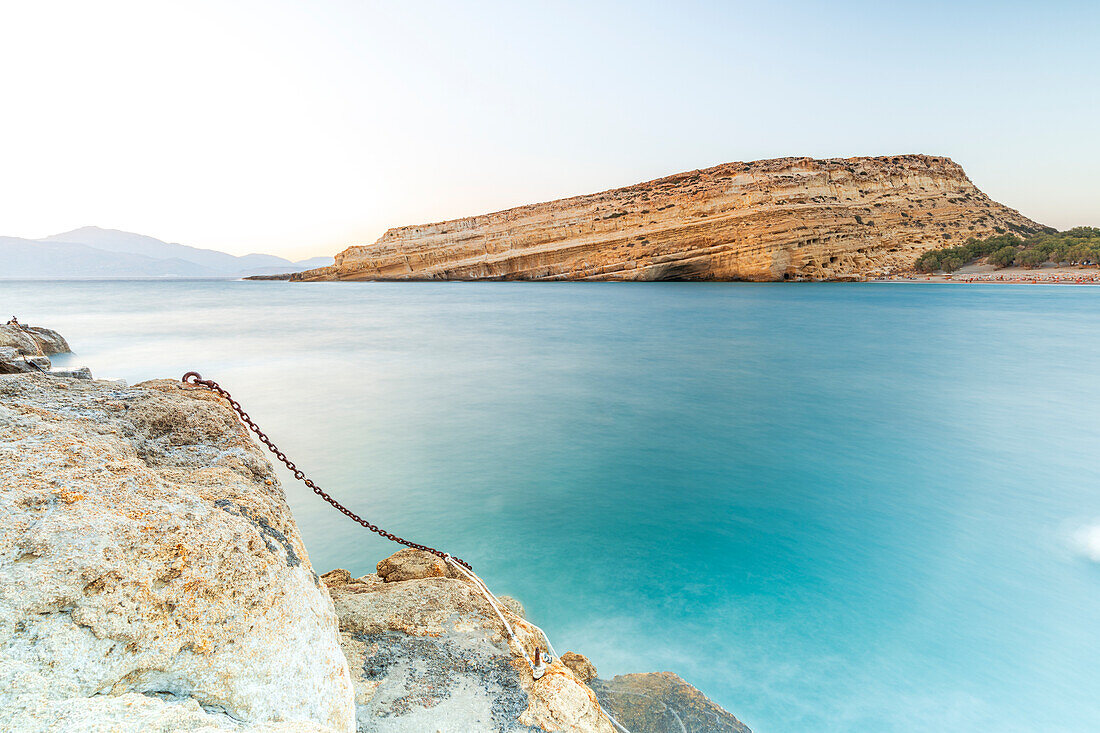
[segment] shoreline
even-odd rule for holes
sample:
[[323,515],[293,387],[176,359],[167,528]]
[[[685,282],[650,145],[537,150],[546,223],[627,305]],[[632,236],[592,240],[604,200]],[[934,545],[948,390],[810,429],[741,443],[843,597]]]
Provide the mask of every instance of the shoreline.
[[1063,285],[1093,285],[1100,284],[1100,268],[1070,267],[1063,266],[1028,268],[1012,267],[997,269],[987,265],[970,265],[952,273],[933,273],[921,275],[911,274],[867,278],[862,282],[919,282],[973,284],[1040,284]]
[[429,551],[401,548],[358,578],[342,568],[318,576],[274,465],[227,396],[175,378],[146,380],[133,385],[52,371],[44,354],[72,353],[58,332],[24,324],[0,325],[5,357],[32,352],[44,365],[0,374],[0,436],[10,460],[3,496],[11,510],[0,516],[0,532],[15,549],[0,564],[15,591],[0,599],[0,667],[18,672],[0,698],[2,730],[80,729],[351,733],[361,730],[489,730],[532,730],[618,733],[621,719],[635,733],[662,733],[673,725],[752,733],[743,722],[672,671],[640,672],[601,678],[590,659],[575,651],[557,652],[514,597],[494,596],[484,581]]
[[550,284],[561,283],[608,284],[708,283],[773,284],[836,283],[926,283],[1095,285],[1100,284],[1100,268],[1009,268],[988,271],[971,266],[952,273],[874,275],[824,279],[797,278],[768,280],[700,279],[629,280],[611,279],[602,280],[586,279],[548,279],[530,280],[506,278],[455,279],[405,278],[294,280],[286,276],[261,276],[202,278],[198,277],[161,278],[133,277],[1,278],[0,282],[10,283],[31,282],[37,283],[140,282],[176,284],[190,282],[284,282],[300,284],[327,283],[379,283],[402,284],[413,283],[440,284],[507,283]]

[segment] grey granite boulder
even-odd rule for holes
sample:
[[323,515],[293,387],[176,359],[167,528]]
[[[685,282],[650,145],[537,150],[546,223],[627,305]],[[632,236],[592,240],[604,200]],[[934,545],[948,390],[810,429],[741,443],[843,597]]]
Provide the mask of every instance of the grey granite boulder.
[[43,354],[42,347],[32,335],[20,326],[10,325],[0,325],[0,348],[14,348],[18,354],[37,355]]
[[14,324],[0,325],[0,374],[39,373],[48,373],[54,376],[81,379],[91,379],[91,371],[86,367],[51,371],[51,363],[48,355],[70,352],[69,345],[61,335],[49,329]]
[[0,374],[39,373],[47,373],[52,365],[47,357],[40,355],[33,356],[21,355],[12,355],[13,349],[3,349],[3,353],[0,353]]

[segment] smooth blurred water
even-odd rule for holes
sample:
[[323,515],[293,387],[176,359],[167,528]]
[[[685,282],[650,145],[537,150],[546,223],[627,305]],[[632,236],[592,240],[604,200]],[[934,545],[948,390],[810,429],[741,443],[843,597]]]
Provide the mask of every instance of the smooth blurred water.
[[[1083,287],[856,284],[439,284],[91,281],[50,283],[0,282],[0,314],[59,329],[95,375],[134,381],[198,370],[229,388],[293,459],[333,494],[382,527],[467,558],[497,592],[516,595],[559,647],[587,653],[603,675],[672,669],[763,733],[817,731],[1100,731],[1100,567],[1080,545],[1082,531],[1100,525],[1100,291]],[[284,478],[315,568],[365,573],[397,547],[369,535]]]

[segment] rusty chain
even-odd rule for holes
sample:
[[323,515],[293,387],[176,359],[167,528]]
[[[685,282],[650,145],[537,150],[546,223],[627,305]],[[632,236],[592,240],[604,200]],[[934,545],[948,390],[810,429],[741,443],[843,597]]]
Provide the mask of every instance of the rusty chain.
[[472,570],[472,566],[466,562],[434,548],[412,542],[382,529],[359,516],[344,506],[318,486],[281,451],[260,428],[229,392],[220,386],[216,381],[203,379],[199,373],[192,371],[183,375],[181,381],[187,384],[204,387],[218,394],[227,400],[230,406],[245,425],[292,474],[294,478],[302,482],[323,500],[346,516],[370,531],[384,538],[408,547],[428,552],[445,560],[448,558]]

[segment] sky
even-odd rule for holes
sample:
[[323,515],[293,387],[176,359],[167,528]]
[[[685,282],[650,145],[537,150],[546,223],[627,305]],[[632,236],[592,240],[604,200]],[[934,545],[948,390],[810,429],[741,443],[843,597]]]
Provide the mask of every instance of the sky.
[[39,237],[91,224],[234,253],[265,252],[296,258],[334,253],[349,245],[373,241],[391,226],[437,221],[615,187],[723,162],[787,156],[841,157],[919,152],[953,157],[985,193],[1034,219],[1059,228],[1100,222],[1100,2],[939,2],[580,2],[252,1],[0,2],[0,235]]

